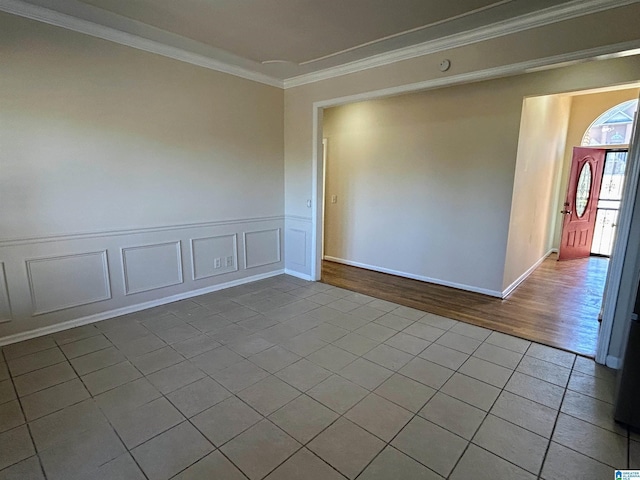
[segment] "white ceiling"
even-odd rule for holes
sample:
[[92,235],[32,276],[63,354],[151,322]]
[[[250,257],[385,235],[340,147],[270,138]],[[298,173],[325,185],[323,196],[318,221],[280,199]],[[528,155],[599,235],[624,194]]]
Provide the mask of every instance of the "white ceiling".
[[[555,21],[554,15],[587,8],[591,11],[631,2],[625,0],[320,0],[0,0],[0,9],[109,39],[152,51],[155,49],[136,45],[131,36],[171,47],[170,56],[179,58],[175,51],[187,52],[196,63],[251,78],[253,74],[269,83],[331,71],[369,59],[448,38],[508,24],[528,25],[523,19],[532,19],[539,13],[548,21]],[[107,26],[112,33],[104,33]]]

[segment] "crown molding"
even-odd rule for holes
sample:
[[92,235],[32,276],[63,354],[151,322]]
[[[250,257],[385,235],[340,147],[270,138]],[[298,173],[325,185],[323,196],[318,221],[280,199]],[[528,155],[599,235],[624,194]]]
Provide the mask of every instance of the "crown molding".
[[0,11],[59,27],[144,51],[271,86],[286,89],[390,64],[409,59],[471,44],[578,17],[632,4],[640,0],[576,0],[560,5],[475,29],[355,61],[334,67],[282,80],[205,55],[109,27],[20,0],[0,0]]
[[610,9],[638,3],[638,0],[574,0],[567,3],[499,22],[475,29],[385,53],[307,74],[289,78],[284,80],[284,89],[295,87],[394,63],[413,58],[465,46],[534,28],[543,26]]
[[314,102],[314,108],[326,108],[409,93],[506,77],[539,71],[578,63],[593,60],[621,57],[638,54],[640,50],[640,39],[631,41],[597,47],[589,49],[547,57],[475,71],[408,84],[355,94]]
[[175,47],[156,41],[62,13],[20,0],[0,0],[0,11],[23,17],[116,43],[209,69],[283,89],[283,81],[273,77],[206,56]]

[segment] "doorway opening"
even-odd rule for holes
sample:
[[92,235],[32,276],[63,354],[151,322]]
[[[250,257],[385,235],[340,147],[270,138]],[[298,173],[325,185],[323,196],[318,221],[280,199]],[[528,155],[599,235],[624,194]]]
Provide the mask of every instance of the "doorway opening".
[[[410,239],[398,232],[404,225],[414,226],[420,223],[420,219],[405,208],[396,208],[395,203],[404,195],[413,193],[414,184],[419,179],[415,171],[410,175],[403,175],[404,187],[398,190],[391,188],[394,183],[398,185],[398,171],[404,170],[400,163],[411,149],[419,150],[422,145],[420,137],[403,138],[393,149],[380,144],[380,139],[385,139],[392,135],[399,135],[400,129],[392,126],[388,131],[380,128],[394,115],[398,115],[407,105],[390,108],[388,116],[381,116],[374,122],[375,128],[367,132],[367,119],[371,108],[370,101],[343,106],[351,109],[348,115],[341,116],[333,113],[333,120],[339,122],[349,118],[348,133],[359,141],[349,144],[345,143],[346,134],[337,140],[328,128],[317,139],[320,146],[322,138],[326,137],[325,147],[329,153],[326,158],[327,181],[324,195],[320,194],[325,206],[325,220],[323,230],[330,236],[332,231],[341,233],[332,237],[323,236],[324,251],[324,272],[328,274],[323,277],[331,283],[354,290],[361,288],[362,293],[366,293],[367,286],[356,287],[353,283],[348,286],[344,283],[347,276],[358,274],[368,276],[371,271],[384,272],[400,277],[416,279],[423,285],[428,282],[437,289],[443,286],[452,286],[458,289],[455,293],[461,293],[460,304],[474,305],[475,313],[481,312],[489,305],[504,303],[515,297],[504,299],[513,289],[504,294],[512,284],[519,285],[522,280],[518,279],[519,274],[500,289],[482,291],[454,281],[449,281],[444,277],[430,278],[426,275],[418,275],[406,274],[412,265],[425,259],[415,260],[416,250]],[[578,331],[584,326],[575,323],[569,326],[567,331],[558,334],[558,340],[529,338],[548,344],[590,355],[594,355],[598,331],[598,317],[603,288],[594,284],[603,284],[607,271],[608,258],[592,258],[593,267],[575,268],[571,273],[564,275],[556,274],[565,285],[583,287],[588,283],[589,295],[585,296],[585,305],[589,307],[589,315],[592,319],[588,339],[584,342],[578,339]],[[538,266],[552,262],[554,257],[547,257],[553,250],[554,239],[559,245],[561,217],[559,213],[561,207],[560,192],[566,185],[568,180],[567,163],[560,159],[552,181],[546,182],[551,186],[545,191],[546,199],[533,214],[541,218],[546,216],[548,210],[551,220],[540,221],[538,227],[545,230],[540,236],[543,244],[548,239],[550,248],[545,248],[538,260],[522,277],[526,279]],[[476,171],[475,176],[476,185],[469,183],[471,190],[458,189],[448,205],[456,208],[456,214],[452,216],[443,211],[440,218],[444,222],[453,217],[458,219],[460,225],[469,225],[473,214],[467,220],[466,215],[474,211],[475,205],[473,198],[480,194],[487,196],[486,189],[483,193],[473,192],[475,187],[486,179],[486,172]],[[614,229],[616,224],[608,210],[620,205],[621,200],[613,195],[613,187],[610,197],[603,193],[603,200],[594,214],[599,217],[601,230],[596,242],[598,251],[605,251],[607,241],[612,242],[615,233],[606,231],[603,226],[609,229]],[[363,172],[360,167],[349,170],[342,168],[336,168],[336,152],[346,157],[360,157],[363,167],[382,151],[388,156],[388,161],[371,168],[365,184],[361,184],[351,176],[355,172]],[[574,129],[574,139],[568,139],[568,128],[558,137],[562,137],[562,145],[557,144],[553,147],[564,155],[566,147],[579,146],[589,125],[595,118],[612,105],[609,98],[609,105],[596,111],[592,108],[592,115],[588,119],[584,111],[579,112],[582,124]],[[441,260],[446,267],[461,260],[455,256],[442,253],[442,248],[451,247],[445,243],[434,243],[432,249],[430,241],[438,240],[436,232],[426,229],[417,238],[423,245],[427,245],[437,256],[427,260],[436,264]],[[452,189],[442,180],[439,185],[434,184],[429,192],[434,194],[431,202],[423,197],[425,189],[415,191],[416,195],[410,195],[414,205],[420,205],[422,209],[429,205],[437,205],[436,200],[444,201],[437,194],[447,195]],[[475,125],[476,131],[471,133],[476,136],[466,138],[468,145],[473,145],[476,150],[482,151],[483,144],[493,132],[483,130],[483,123]],[[567,302],[557,301],[566,307],[563,314],[552,321],[556,324],[569,324],[568,318],[576,314],[577,310]],[[623,89],[613,89],[565,94],[570,98],[609,93],[614,96]],[[357,195],[367,195],[365,205],[372,210],[364,215],[353,206]],[[373,219],[382,218],[391,211],[393,213],[385,231],[376,231]],[[351,260],[354,249],[370,246],[366,260],[374,261]],[[451,151],[452,142],[446,139],[448,130],[438,130],[443,146],[443,152],[447,149]],[[446,174],[445,170],[449,165],[441,163],[433,166],[429,172],[435,176]],[[438,110],[444,121],[451,122],[452,110],[446,110],[444,101]],[[539,286],[547,280],[543,280],[532,290],[534,294],[541,295],[540,302],[546,301],[544,290]],[[472,260],[463,260],[467,263],[476,261],[477,267],[476,272],[483,272],[482,260],[476,254]],[[615,160],[612,156],[610,164],[611,176],[620,174],[620,164],[615,171]],[[454,291],[446,289],[432,294],[441,298],[450,296]],[[598,275],[599,282],[592,282],[585,277],[585,272]],[[340,218],[332,215],[331,209],[342,209],[344,215]],[[447,233],[451,244],[457,234],[454,228]],[[493,130],[507,133],[506,125],[493,126]],[[626,88],[634,92],[628,95],[637,97],[638,91],[637,87]],[[332,116],[331,109],[325,109],[323,113],[325,118]],[[545,273],[552,274],[561,267],[553,266]],[[524,336],[522,325],[512,327],[521,332],[519,336]],[[466,297],[469,292],[481,293],[485,295]],[[398,118],[399,125],[407,122],[407,118]],[[380,286],[386,295],[391,287]],[[546,327],[530,325],[532,331]],[[340,187],[336,193],[335,183],[331,186],[332,178]],[[347,269],[344,265],[362,268],[353,270]],[[455,312],[449,311],[447,315],[455,319]],[[344,256],[339,256],[334,253],[339,248]],[[502,143],[510,137],[505,134],[504,138],[499,138]],[[349,228],[357,228],[353,232],[344,234]],[[570,342],[577,342],[583,345],[579,348]],[[470,238],[461,230],[460,237]],[[486,222],[483,229],[492,230]],[[329,274],[334,274],[334,279],[328,280]],[[461,256],[465,251],[459,250],[457,256]],[[451,167],[456,159],[451,157]],[[593,295],[594,290],[598,290],[599,295]],[[424,155],[428,156],[431,152],[424,151]],[[499,172],[498,166],[492,172]],[[395,264],[404,268],[394,268]],[[405,173],[412,171],[404,168]],[[327,224],[326,215],[331,223]],[[390,255],[384,252],[396,252]],[[321,114],[319,121],[324,121]],[[371,279],[374,284],[379,281]],[[400,103],[403,98],[397,97]],[[539,137],[536,141],[545,140]],[[528,234],[525,241],[531,238]],[[437,216],[438,212],[430,212]],[[488,309],[485,313],[490,316]]]

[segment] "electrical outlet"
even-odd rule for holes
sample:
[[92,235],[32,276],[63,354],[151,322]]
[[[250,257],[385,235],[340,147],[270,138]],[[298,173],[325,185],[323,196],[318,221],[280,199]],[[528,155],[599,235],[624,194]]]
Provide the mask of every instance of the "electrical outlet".
[[228,267],[232,267],[234,262],[233,260],[233,256],[227,256],[225,266]]
[[214,259],[214,269],[222,268],[221,267],[221,257],[220,259],[219,257]]

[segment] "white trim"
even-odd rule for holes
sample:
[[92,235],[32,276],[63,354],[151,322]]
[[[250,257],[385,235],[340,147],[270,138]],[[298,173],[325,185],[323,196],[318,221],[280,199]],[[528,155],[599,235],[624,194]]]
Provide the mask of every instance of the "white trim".
[[517,17],[467,31],[384,53],[310,73],[289,78],[284,80],[284,89],[291,88],[361,71],[386,65],[413,58],[464,46],[567,20],[635,3],[638,0],[574,0],[564,4],[533,12]]
[[288,275],[304,280],[309,281],[313,281],[310,275],[305,274],[289,269],[284,269],[284,274]]
[[300,222],[311,223],[313,218],[302,216],[285,214],[285,220],[300,221]]
[[[110,280],[107,250],[99,250],[101,251],[87,252],[47,257],[30,258],[25,260],[25,263],[31,299],[32,315],[33,317],[46,314],[108,300],[112,299],[112,289]],[[35,263],[55,260],[93,256],[100,255],[102,261],[103,273],[103,278],[105,290],[105,296],[87,300],[79,303],[70,303],[47,310],[39,310],[37,303],[36,292],[33,280],[33,275],[31,265]]]
[[502,292],[502,298],[504,299],[509,295],[537,269],[543,262],[547,258],[557,249],[551,249],[546,253],[529,268]]
[[[124,292],[125,296],[146,292],[183,284],[184,282],[182,251],[182,240],[174,241],[124,247],[120,248],[120,255]],[[130,288],[129,281],[129,272],[126,259],[126,253],[130,251],[147,249],[164,246],[170,246],[172,245],[176,246],[176,264],[178,268],[178,272],[179,280],[175,282],[155,286],[147,288],[143,288],[134,290]]]
[[8,285],[5,268],[5,263],[0,260],[0,301],[5,300],[7,309],[5,313],[8,313],[8,317],[0,316],[0,324],[10,322],[13,320],[13,317],[11,305],[11,301],[9,296]]
[[0,10],[9,13],[130,47],[264,84],[285,89],[361,71],[500,37],[578,17],[632,4],[638,0],[575,0],[467,31],[387,52],[337,66],[282,80],[248,68],[238,66],[210,55],[204,55],[135,34],[80,18],[20,0],[0,0]]
[[202,67],[279,88],[283,88],[283,81],[279,79],[207,56],[136,35],[90,21],[82,19],[47,8],[31,4],[21,0],[0,0],[0,10],[5,12],[59,27],[144,51],[156,54]]
[[374,266],[362,263],[329,256],[324,256],[326,260],[379,272],[412,279],[435,284],[486,295],[493,297],[502,298],[501,292],[448,281],[438,279],[399,271],[382,267]]
[[511,76],[525,73],[531,69],[546,66],[586,60],[633,50],[640,48],[640,39],[627,42],[574,52],[497,67],[410,84],[314,102],[312,106],[312,116],[313,120],[312,129],[312,195],[316,201],[312,208],[311,277],[315,280],[320,280],[322,256],[319,247],[319,235],[323,235],[321,216],[322,201],[318,201],[318,192],[322,190],[321,160],[322,156],[322,143],[318,141],[322,136],[322,121],[323,109],[336,106],[408,93]]
[[[238,271],[238,236],[236,232],[231,234],[226,234],[203,237],[193,238],[189,238],[190,252],[190,262],[192,273],[191,280],[195,281],[209,278],[221,275]],[[224,267],[223,271],[207,275],[197,276],[196,273],[196,263],[194,242],[222,238],[229,238],[230,236],[233,240],[233,254],[234,262],[233,269],[228,269],[231,267]]]
[[619,369],[622,365],[622,363],[621,358],[609,355],[606,358],[606,360],[605,365],[610,368],[615,369]]
[[198,228],[215,227],[247,223],[254,223],[284,220],[284,215],[277,216],[224,220],[208,222],[149,227],[134,229],[119,229],[79,233],[64,234],[7,239],[0,239],[0,247],[6,247],[49,242],[66,241],[109,236],[119,236],[151,233]]
[[322,243],[324,234],[323,215],[323,206],[322,195],[324,179],[322,173],[324,168],[323,163],[323,145],[322,141],[323,109],[318,107],[314,103],[312,111],[313,112],[312,131],[313,140],[312,163],[312,220],[311,243],[311,279],[318,282],[321,278],[322,264]]
[[[281,232],[281,228],[276,228],[266,229],[262,230],[248,231],[243,232],[243,238],[244,266],[246,270],[273,264],[282,262],[282,251]],[[260,233],[273,232],[277,232],[277,260],[273,261],[269,261],[265,263],[253,264],[249,267],[248,262],[247,236],[253,234]]]
[[204,288],[170,296],[155,300],[99,313],[60,323],[10,335],[0,338],[0,346],[6,345],[54,333],[75,327],[81,326],[159,306],[205,294],[249,283],[283,274],[284,270],[280,269],[274,271],[256,275]]
[[544,67],[549,67],[554,65],[565,66],[569,63],[590,60],[609,55],[624,56],[626,52],[640,50],[640,39],[597,47],[589,49],[573,52],[496,67],[446,77],[436,78],[420,82],[398,86],[314,102],[314,106],[320,108],[331,107],[385,97],[426,90],[494,79],[527,73],[533,69]]
[[605,292],[602,308],[602,319],[599,332],[595,359],[597,363],[608,364],[611,339],[614,325],[621,330],[626,328],[633,312],[634,302],[637,293],[640,264],[640,253],[637,247],[640,241],[640,191],[639,187],[640,173],[640,126],[638,120],[638,112],[636,118],[627,159],[627,169],[620,210],[618,214],[618,219],[615,238],[605,284]]

